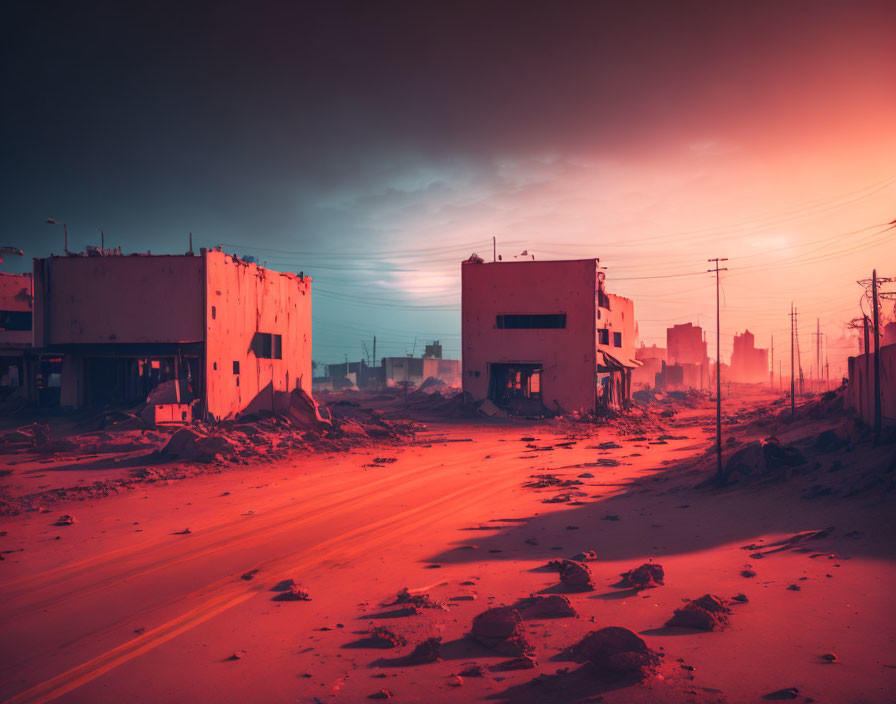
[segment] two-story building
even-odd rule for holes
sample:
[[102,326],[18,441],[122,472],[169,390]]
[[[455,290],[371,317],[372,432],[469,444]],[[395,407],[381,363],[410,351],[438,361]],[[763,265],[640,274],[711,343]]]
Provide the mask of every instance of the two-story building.
[[631,370],[639,365],[634,356],[637,333],[632,300],[605,292],[604,277],[597,259],[554,261],[485,262],[475,257],[462,263],[462,386],[476,400],[488,399],[512,412],[526,413],[544,407],[552,411],[593,412],[602,406],[619,407],[631,396]]
[[216,420],[231,418],[240,412],[265,410],[283,411],[294,389],[311,392],[311,278],[300,275],[275,272],[216,250],[201,250],[199,255],[126,255],[107,250],[86,255],[53,256],[34,260],[34,344],[41,354],[61,356],[60,404],[76,408],[141,402],[165,384],[157,399],[176,409],[182,420],[195,415]]

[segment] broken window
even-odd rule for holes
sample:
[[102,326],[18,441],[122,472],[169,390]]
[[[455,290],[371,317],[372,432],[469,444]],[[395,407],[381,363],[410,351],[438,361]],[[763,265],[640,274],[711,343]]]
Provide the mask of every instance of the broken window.
[[514,399],[541,399],[541,391],[542,364],[514,364],[492,363],[490,367],[491,375],[489,397],[498,404],[505,404]]
[[605,345],[610,345],[609,336],[609,330],[605,328],[597,330],[598,336],[598,344]]
[[566,328],[566,314],[506,314],[497,316],[496,325],[498,329],[562,329]]
[[31,312],[25,311],[20,311],[0,310],[0,330],[13,331],[30,331],[32,328],[32,316]]
[[254,348],[256,357],[268,359],[282,359],[282,335],[267,333],[256,333],[254,340]]
[[239,375],[240,373],[240,362],[236,360],[234,361],[233,362],[233,374],[235,375]]
[[613,332],[613,347],[622,347],[622,332]]

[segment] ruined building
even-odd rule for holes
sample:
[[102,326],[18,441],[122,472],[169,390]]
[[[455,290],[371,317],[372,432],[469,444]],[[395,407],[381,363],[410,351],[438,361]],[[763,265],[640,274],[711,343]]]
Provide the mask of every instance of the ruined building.
[[687,388],[699,389],[708,388],[710,380],[710,371],[706,345],[702,328],[689,323],[677,324],[667,330],[667,362],[662,372],[659,386],[668,390],[689,389]]
[[42,354],[61,356],[61,384],[59,404],[72,407],[136,404],[149,398],[156,407],[157,420],[228,419],[243,411],[284,410],[294,389],[311,392],[311,279],[305,276],[271,271],[222,252],[201,250],[200,255],[122,255],[109,251],[34,260],[34,343]]
[[654,389],[657,384],[657,375],[661,375],[667,360],[667,350],[654,344],[648,348],[643,343],[636,350],[636,359],[642,364],[632,371],[632,383],[635,388],[646,389]]
[[748,329],[742,335],[735,335],[730,368],[730,379],[735,382],[748,383],[769,383],[768,349],[755,349],[754,336]]
[[484,263],[476,257],[462,263],[462,327],[463,389],[475,400],[489,399],[497,405],[516,412],[535,412],[543,406],[550,410],[591,412],[602,406],[619,407],[631,395],[631,370],[639,365],[635,358],[636,329],[632,300],[607,293],[597,259],[558,261],[524,261]]
[[32,274],[13,274],[0,272],[0,402],[13,395],[29,396],[34,360],[30,352],[32,345]]

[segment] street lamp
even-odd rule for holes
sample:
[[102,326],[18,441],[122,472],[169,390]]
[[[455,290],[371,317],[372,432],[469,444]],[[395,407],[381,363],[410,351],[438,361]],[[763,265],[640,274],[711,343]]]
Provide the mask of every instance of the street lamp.
[[[67,255],[69,252],[68,248],[67,225],[63,222],[64,236],[64,250]],[[52,218],[47,218],[46,222],[49,224],[54,225],[58,224],[56,220]]]

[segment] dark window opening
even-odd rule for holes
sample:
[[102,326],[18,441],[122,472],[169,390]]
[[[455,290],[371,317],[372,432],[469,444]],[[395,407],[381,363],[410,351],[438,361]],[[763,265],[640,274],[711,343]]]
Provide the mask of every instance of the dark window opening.
[[498,315],[496,323],[498,329],[566,329],[566,314],[506,314],[504,315]]
[[609,329],[597,329],[598,337],[598,344],[607,345],[610,343],[609,338]]
[[240,373],[240,362],[236,360],[234,361],[233,362],[233,374],[235,375],[239,375]]
[[613,332],[613,347],[622,347],[622,332]]
[[490,386],[489,395],[491,399],[500,405],[506,404],[518,399],[542,399],[542,364],[510,364],[492,363],[490,367]]
[[211,309],[211,316],[213,320],[216,319],[216,306],[212,306]]
[[217,371],[217,362],[213,362],[213,370]]
[[32,328],[32,313],[27,311],[18,311],[0,310],[0,330],[13,331],[30,331]]
[[254,338],[253,345],[256,357],[268,359],[282,359],[282,335],[267,333],[256,333]]
[[608,295],[601,289],[599,288],[597,292],[597,299],[598,307],[601,308],[610,309],[610,303]]

